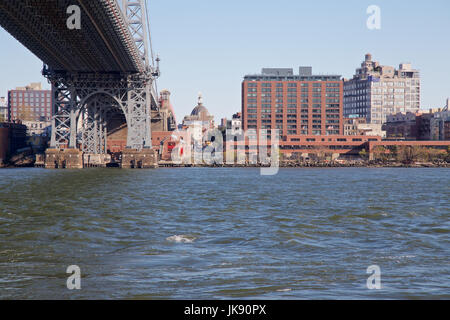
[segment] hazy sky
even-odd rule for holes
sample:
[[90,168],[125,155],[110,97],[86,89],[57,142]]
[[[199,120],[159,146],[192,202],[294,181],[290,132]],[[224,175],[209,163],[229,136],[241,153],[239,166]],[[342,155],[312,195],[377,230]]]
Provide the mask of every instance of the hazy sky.
[[[178,121],[191,112],[197,101],[198,91],[203,93],[205,105],[216,118],[229,117],[241,109],[241,83],[244,75],[259,73],[263,67],[292,67],[297,74],[299,65],[311,65],[314,73],[327,74],[340,74],[347,78],[351,77],[367,53],[372,53],[374,59],[384,65],[398,66],[401,62],[411,62],[413,66],[422,72],[422,108],[442,107],[450,93],[450,0],[419,1],[415,0],[371,0],[317,0],[313,1],[285,0],[270,1],[264,0],[149,0],[151,25],[154,51],[160,54],[162,75],[158,82],[158,89],[168,88],[172,93],[172,100]],[[8,89],[38,81],[45,82],[41,75],[42,63],[0,27],[0,96],[6,95]],[[368,16],[366,12],[368,5],[378,5],[381,9],[381,30],[370,30],[365,26]]]

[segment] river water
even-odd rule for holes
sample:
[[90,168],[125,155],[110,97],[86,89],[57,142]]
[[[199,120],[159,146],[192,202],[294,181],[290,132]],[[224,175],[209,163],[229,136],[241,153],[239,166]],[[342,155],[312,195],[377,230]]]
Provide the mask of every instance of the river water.
[[[450,169],[376,169],[354,168],[332,169],[281,169],[276,176],[261,176],[259,169],[229,168],[181,168],[175,169],[140,170],[100,169],[50,171],[42,169],[0,169],[0,299],[391,299],[450,298]],[[76,265],[81,269],[81,290],[67,290],[67,266]],[[381,290],[367,289],[367,267],[378,265],[381,271]]]

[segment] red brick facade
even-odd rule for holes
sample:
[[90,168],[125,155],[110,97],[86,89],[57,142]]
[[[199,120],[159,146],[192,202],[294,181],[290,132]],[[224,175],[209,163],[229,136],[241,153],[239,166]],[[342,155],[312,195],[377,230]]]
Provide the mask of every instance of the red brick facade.
[[266,129],[270,130],[279,129],[282,136],[299,135],[343,135],[343,81],[249,81],[245,80],[242,84],[242,103],[243,129]]
[[9,120],[12,121],[16,120],[27,121],[50,121],[52,114],[52,102],[51,91],[47,90],[12,90],[8,92],[9,112]]

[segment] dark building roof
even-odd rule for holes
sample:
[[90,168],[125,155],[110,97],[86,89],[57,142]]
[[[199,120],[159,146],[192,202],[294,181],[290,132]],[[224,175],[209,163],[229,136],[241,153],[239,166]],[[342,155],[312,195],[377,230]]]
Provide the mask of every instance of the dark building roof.
[[263,68],[261,74],[251,75],[245,75],[244,78],[245,81],[339,81],[343,78],[339,75],[312,75],[312,67],[303,66],[299,68],[299,74],[295,75],[292,68]]
[[209,112],[206,107],[201,104],[200,104],[196,106],[191,113],[191,116],[198,116],[202,113],[207,115],[205,116],[209,116],[210,115]]

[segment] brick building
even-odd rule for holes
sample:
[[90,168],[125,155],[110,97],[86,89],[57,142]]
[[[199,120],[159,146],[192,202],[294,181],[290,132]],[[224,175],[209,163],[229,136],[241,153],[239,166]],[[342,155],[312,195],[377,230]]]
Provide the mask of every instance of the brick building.
[[399,113],[387,116],[387,121],[384,125],[384,130],[386,128],[387,138],[392,139],[417,140],[422,141],[441,141],[450,140],[449,128],[450,124],[450,112],[448,106],[449,102],[447,102],[447,106],[442,109],[432,109],[427,113],[418,112],[416,113]]
[[26,134],[27,130],[26,126],[20,124],[12,123],[0,123],[0,166],[12,155],[19,149],[23,148],[27,146],[26,139]]
[[353,118],[344,118],[344,135],[347,136],[355,136],[366,135],[366,131],[362,126],[362,125],[366,125],[367,123],[365,118],[359,118],[355,117]]
[[23,122],[27,121],[32,122],[50,122],[52,115],[52,107],[51,90],[42,90],[42,87],[40,83],[33,83],[25,87],[19,87],[14,90],[10,90],[8,93],[8,117],[9,121],[14,121],[18,120]]
[[246,75],[242,84],[242,125],[244,130],[253,129],[259,130],[264,129],[268,130],[268,138],[270,138],[271,130],[278,129],[281,136],[302,135],[343,135],[343,83],[340,75],[312,75],[312,67],[300,67],[299,75],[294,75],[293,69],[263,69],[260,75]]
[[[372,130],[365,129],[357,130],[350,136],[344,136],[343,99],[343,82],[340,75],[312,75],[312,67],[300,67],[298,75],[294,75],[293,69],[263,69],[261,74],[255,75],[246,75],[242,84],[242,124],[246,137],[245,142],[236,142],[226,146],[229,153],[234,144],[235,149],[245,148],[247,154],[253,153],[258,146],[257,140],[261,129],[267,130],[268,148],[272,137],[272,130],[279,129],[280,137],[279,145],[281,153],[287,156],[300,155],[305,156],[322,154],[336,157],[342,155],[358,155],[367,145],[368,141],[381,141],[381,136],[372,135]],[[257,130],[257,137],[252,136],[248,131],[252,129]]]
[[421,112],[414,113],[408,112],[406,113],[399,113],[387,116],[387,120],[383,127],[386,131],[387,138],[392,139],[417,140],[419,136],[418,125],[418,117],[422,116]]

